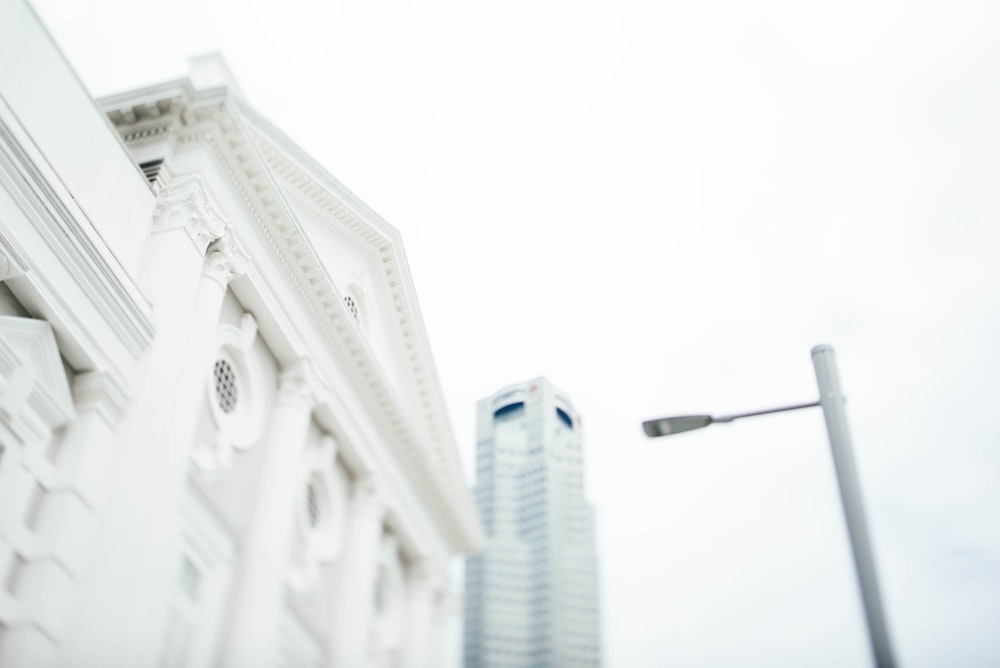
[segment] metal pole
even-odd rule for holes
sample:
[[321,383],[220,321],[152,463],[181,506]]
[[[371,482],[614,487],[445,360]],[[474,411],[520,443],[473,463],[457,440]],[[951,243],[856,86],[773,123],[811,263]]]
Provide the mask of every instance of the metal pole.
[[812,357],[830,442],[843,507],[875,661],[877,668],[892,668],[896,666],[879,592],[875,567],[864,512],[860,487],[856,471],[845,409],[845,399],[842,393],[833,347],[825,343],[812,348]]

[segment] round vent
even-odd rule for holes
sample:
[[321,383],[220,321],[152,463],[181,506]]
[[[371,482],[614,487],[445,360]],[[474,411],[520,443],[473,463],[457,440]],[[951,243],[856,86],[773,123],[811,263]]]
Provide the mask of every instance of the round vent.
[[352,295],[347,295],[344,299],[346,305],[354,320],[357,322],[359,321],[359,310],[357,302]]
[[215,363],[213,372],[216,401],[223,412],[227,414],[232,413],[236,408],[239,395],[236,374],[231,364],[227,360],[219,359]]
[[315,481],[310,481],[307,487],[307,497],[306,502],[307,518],[310,528],[315,529],[319,525],[320,515],[320,500]]

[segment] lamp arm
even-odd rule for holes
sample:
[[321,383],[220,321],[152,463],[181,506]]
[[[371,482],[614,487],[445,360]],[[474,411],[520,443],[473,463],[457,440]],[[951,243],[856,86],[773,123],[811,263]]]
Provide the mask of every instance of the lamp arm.
[[751,412],[722,416],[712,418],[712,423],[727,423],[742,418],[796,410],[820,406],[821,402],[818,400],[813,402],[793,405],[784,407],[761,410]]

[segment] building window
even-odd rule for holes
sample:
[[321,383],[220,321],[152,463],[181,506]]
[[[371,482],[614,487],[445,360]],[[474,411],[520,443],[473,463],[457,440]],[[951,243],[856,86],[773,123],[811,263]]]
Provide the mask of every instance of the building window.
[[[346,524],[348,503],[346,475],[340,470],[330,449],[322,446],[307,448],[306,460],[297,491],[296,515],[297,535],[295,552],[292,560],[289,584],[298,591],[309,591],[316,586],[321,572],[320,565],[332,561],[339,552]],[[323,443],[333,443],[333,438],[324,436]]]
[[524,402],[516,402],[500,407],[494,411],[494,421],[502,421],[520,418],[524,412]]

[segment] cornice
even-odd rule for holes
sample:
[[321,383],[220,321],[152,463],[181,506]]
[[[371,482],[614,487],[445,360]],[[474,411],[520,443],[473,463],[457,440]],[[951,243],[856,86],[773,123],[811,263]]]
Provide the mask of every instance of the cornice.
[[[339,238],[338,239],[368,259],[373,267],[377,268],[378,258],[375,248],[370,244],[360,241],[356,235],[351,234],[341,226],[331,226],[326,227]],[[327,221],[330,211],[321,211],[315,202],[297,192],[285,193],[286,199],[294,204],[318,222]]]
[[[411,390],[419,397],[422,419],[435,447],[433,454],[437,470],[450,471],[464,482],[449,427],[443,425],[438,417],[447,415],[429,344],[405,264],[399,261],[398,232],[362,205],[366,217],[375,219],[387,230],[384,234],[373,229],[370,222],[362,218],[338,198],[355,200],[354,196],[306,156],[296,153],[294,159],[304,159],[330,183],[321,183],[258,133],[255,132],[256,144],[272,169],[289,183],[297,193],[285,196],[300,204],[319,221],[329,220],[331,215],[351,231],[360,230],[366,233],[351,238],[340,225],[325,224],[328,228],[370,258],[377,275],[382,277],[380,288],[385,290],[392,308],[391,314],[399,329],[393,330],[396,344],[405,351],[405,362],[411,370]],[[331,188],[338,189],[336,195],[331,193]],[[358,242],[359,237],[364,240],[365,246]]]
[[[422,390],[429,370],[422,355],[430,356],[428,344],[421,351],[415,350],[414,342],[418,337],[415,322],[421,322],[410,305],[415,303],[414,295],[408,293],[409,281],[397,260],[398,233],[386,223],[380,220],[394,238],[373,230],[371,223],[362,218],[329,191],[330,185],[324,185],[297,166],[264,138],[258,135],[256,143],[274,171],[282,176],[296,191],[285,196],[300,205],[320,222],[329,221],[331,216],[347,227],[326,223],[326,227],[370,260],[392,307],[391,317],[399,327],[396,343],[406,348],[408,353],[407,363],[410,367],[415,388],[422,398],[423,414],[433,432],[440,433],[440,425],[436,424],[436,412],[442,406],[433,406],[427,393]],[[350,194],[330,176],[329,179],[344,192],[337,195]],[[368,216],[375,216],[374,212],[366,211]]]
[[[411,389],[419,398],[421,411],[416,411],[422,418],[433,448],[421,447],[414,433],[406,437],[405,465],[415,469],[458,492],[469,495],[449,428],[442,427],[439,417],[447,414],[422,321],[404,260],[399,263],[399,233],[361,203],[331,176],[295,147],[295,158],[303,158],[330,183],[322,183],[297,165],[257,132],[256,137],[255,143],[273,171],[282,176],[304,197],[310,197],[314,205],[324,209],[352,231],[362,232],[358,236],[368,244],[366,255],[374,259],[376,271],[389,294],[397,327],[396,343],[404,349],[411,374]],[[347,199],[365,213],[364,219],[339,198]],[[373,228],[371,219],[384,228],[384,233]],[[339,226],[327,224],[327,228],[343,234]],[[393,414],[402,419],[400,412],[392,409]],[[473,510],[471,521],[478,526]],[[286,144],[290,143],[275,130]]]
[[[22,211],[79,285],[85,289],[92,302],[131,354],[137,357],[151,342],[154,330],[147,304],[128,273],[108,248],[99,246],[81,226],[81,220],[94,231],[94,224],[67,193],[66,198],[73,203],[72,208],[54,186],[52,178],[43,173],[12,131],[0,117],[0,184],[7,184],[7,189]],[[11,253],[12,247],[5,241],[2,248],[20,272],[27,275],[34,282],[46,282],[46,273],[35,269],[17,253]]]

